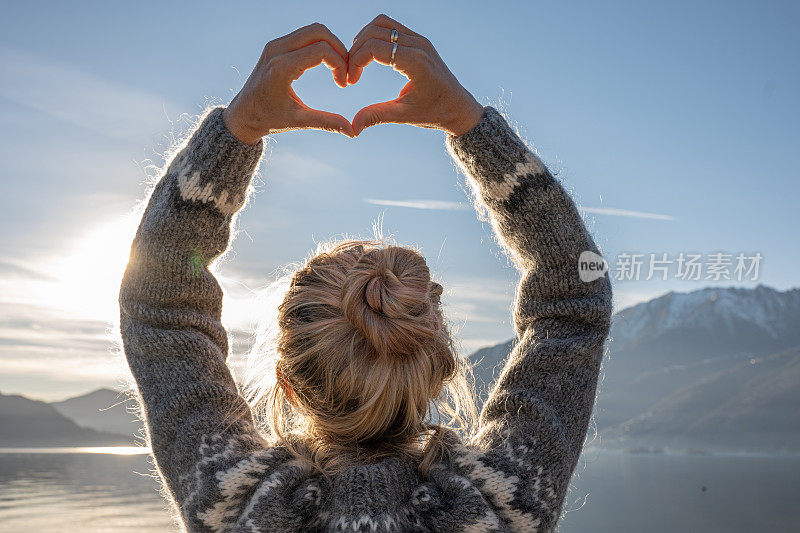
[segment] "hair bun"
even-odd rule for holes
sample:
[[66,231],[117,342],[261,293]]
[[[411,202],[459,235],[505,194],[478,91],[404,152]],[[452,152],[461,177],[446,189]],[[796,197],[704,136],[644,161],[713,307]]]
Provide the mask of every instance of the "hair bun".
[[383,307],[382,303],[383,299],[383,292],[386,288],[387,282],[385,275],[379,272],[368,281],[365,290],[365,298],[367,303],[373,311],[383,314]]
[[379,353],[413,353],[420,343],[428,341],[435,316],[432,310],[430,273],[423,257],[414,251],[403,247],[390,246],[385,248],[375,248],[364,252],[348,272],[342,286],[342,310],[348,320],[369,342]]
[[[378,265],[364,288],[364,295],[367,305],[376,313],[392,318],[402,318],[404,315],[418,313],[418,308],[425,306],[424,297],[421,293],[408,294],[403,282],[395,273],[384,265]],[[404,301],[400,301],[400,296],[405,296]]]

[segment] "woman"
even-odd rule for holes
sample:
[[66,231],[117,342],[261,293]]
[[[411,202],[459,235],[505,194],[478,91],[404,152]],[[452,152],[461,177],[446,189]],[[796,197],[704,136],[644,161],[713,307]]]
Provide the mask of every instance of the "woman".
[[[156,186],[136,236],[120,293],[121,327],[126,356],[136,379],[156,464],[185,526],[192,531],[532,532],[554,530],[587,431],[611,309],[609,277],[583,283],[578,276],[578,257],[583,250],[598,252],[567,193],[492,107],[481,107],[448,70],[428,40],[384,15],[364,27],[349,51],[322,25],[311,25],[268,44],[248,81],[228,107],[211,110]],[[418,251],[377,242],[347,242],[322,250],[295,273],[278,312],[277,381],[270,396],[271,428],[268,438],[261,434],[225,363],[229,344],[220,320],[222,291],[207,267],[228,247],[231,219],[244,204],[249,183],[261,156],[263,135],[314,127],[356,136],[365,128],[388,121],[444,130],[449,150],[465,172],[478,202],[488,209],[495,233],[521,271],[514,314],[517,343],[481,414],[475,433],[461,437],[447,424],[434,424],[432,410],[443,409],[452,421],[463,420],[468,409],[458,400],[465,381],[465,366],[452,347],[439,302],[441,291]],[[325,62],[341,87],[357,82],[363,68],[373,60],[391,65],[410,79],[397,100],[366,107],[350,122],[338,115],[309,109],[294,95],[290,84],[307,69]]]

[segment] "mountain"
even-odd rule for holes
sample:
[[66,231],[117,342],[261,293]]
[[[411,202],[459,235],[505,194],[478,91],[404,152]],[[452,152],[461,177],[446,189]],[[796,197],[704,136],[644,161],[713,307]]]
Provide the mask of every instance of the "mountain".
[[44,402],[32,400],[23,396],[0,394],[0,443],[0,447],[16,447],[97,446],[130,445],[133,440],[123,436],[98,431],[80,426],[60,413],[52,406]]
[[138,432],[141,426],[141,422],[136,414],[136,404],[127,394],[104,388],[86,394],[50,404],[59,412],[82,426],[97,430],[124,435],[132,435]]
[[473,353],[469,358],[475,364],[474,371],[475,385],[480,405],[483,404],[487,397],[489,388],[493,385],[502,370],[504,364],[514,345],[513,339],[503,343],[482,348]]
[[604,438],[609,444],[639,447],[689,447],[698,449],[737,450],[744,448],[767,452],[800,451],[800,346],[770,356],[753,358],[679,389],[642,414],[607,431]]
[[[634,351],[644,344],[653,356],[669,358],[672,363],[693,362],[691,354],[702,352],[712,355],[724,355],[737,352],[773,353],[782,348],[800,344],[800,288],[782,292],[759,284],[755,289],[733,288],[708,288],[688,293],[671,292],[650,301],[622,310],[614,316],[612,335],[615,351]],[[676,347],[683,353],[675,353]]]
[[[594,419],[604,441],[611,445],[707,447],[738,449],[800,450],[800,403],[797,349],[800,345],[800,289],[779,291],[763,286],[752,289],[732,288],[707,288],[688,293],[669,293],[650,301],[623,310],[613,316],[608,353],[604,361]],[[492,383],[512,346],[511,341],[477,351],[472,360],[484,359],[475,367],[476,383]]]
[[752,358],[766,356],[800,345],[800,289],[779,291],[763,286],[752,289],[732,288],[709,288],[687,293],[669,293],[650,301],[622,310],[613,317],[608,356],[603,366],[603,377],[596,409],[596,420],[598,427],[617,425],[639,415],[682,387],[714,375]]
[[[658,447],[773,451],[788,450],[800,451],[800,288],[782,292],[760,285],[753,289],[727,288],[707,288],[688,293],[671,293],[621,311],[613,316],[608,355],[603,362],[602,377],[594,413],[602,444],[627,447]],[[17,415],[18,433],[53,440],[58,436],[73,446],[78,433],[83,441],[99,438],[99,432],[133,435],[140,427],[132,400],[123,394],[105,388],[85,395],[49,405],[19,397],[0,396],[0,427],[5,427],[15,413],[11,398],[31,413]],[[484,401],[514,344],[510,341],[476,351],[469,357],[476,363],[474,371],[480,402]],[[3,443],[10,431],[2,431],[0,446],[10,446]],[[28,419],[42,420],[37,426]],[[92,437],[85,428],[96,430]],[[34,445],[53,445],[39,442]]]

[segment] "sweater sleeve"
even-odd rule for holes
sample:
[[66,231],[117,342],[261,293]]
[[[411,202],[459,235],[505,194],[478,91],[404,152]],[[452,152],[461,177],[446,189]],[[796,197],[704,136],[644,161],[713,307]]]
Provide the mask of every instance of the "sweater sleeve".
[[[241,397],[226,363],[228,352],[228,336],[220,321],[223,292],[208,266],[228,248],[232,217],[245,203],[248,186],[262,154],[263,144],[252,146],[241,143],[227,130],[222,119],[222,108],[213,109],[205,118],[188,141],[187,145],[177,154],[154,189],[133,242],[119,297],[121,334],[127,360],[137,384],[149,438],[158,469],[191,530],[204,530],[209,521],[218,519],[213,513],[225,499],[214,477],[226,462],[235,461],[263,448],[246,401]],[[226,511],[237,507],[228,501]]]
[[478,433],[457,461],[466,475],[476,481],[514,531],[549,531],[555,529],[572,475],[585,438],[595,398],[597,382],[612,310],[610,281],[607,273],[595,281],[583,282],[579,275],[579,257],[584,250],[599,254],[571,198],[538,157],[519,138],[495,109],[487,106],[479,124],[465,135],[447,138],[447,148],[462,169],[478,204],[486,207],[495,235],[522,274],[517,289],[513,316],[517,341],[480,414]]

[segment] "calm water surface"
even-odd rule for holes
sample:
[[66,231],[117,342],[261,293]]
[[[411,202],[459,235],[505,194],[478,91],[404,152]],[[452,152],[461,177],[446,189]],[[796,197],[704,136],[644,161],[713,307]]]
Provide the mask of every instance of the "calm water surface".
[[[636,455],[602,451],[587,451],[580,462],[565,507],[570,510],[560,524],[560,532],[711,532],[757,531],[762,532],[800,532],[800,457],[757,457]],[[121,455],[95,450],[71,450],[79,453],[57,453],[53,450],[41,450],[37,453],[21,450],[0,450],[0,533],[81,531],[89,533],[134,531],[145,533],[177,531],[149,473],[150,467],[146,455]]]
[[165,504],[156,491],[158,485],[150,475],[150,466],[147,454],[123,455],[100,453],[95,449],[87,454],[75,449],[70,453],[47,453],[46,449],[33,453],[8,452],[0,453],[0,533],[42,533],[71,531],[91,533],[131,532],[135,531],[144,533],[177,531]]
[[562,520],[559,529],[561,533],[588,532],[745,532],[800,532],[800,506],[797,501],[800,490],[800,456],[721,456],[640,454],[590,450],[585,452],[577,467],[564,508],[570,510]]

